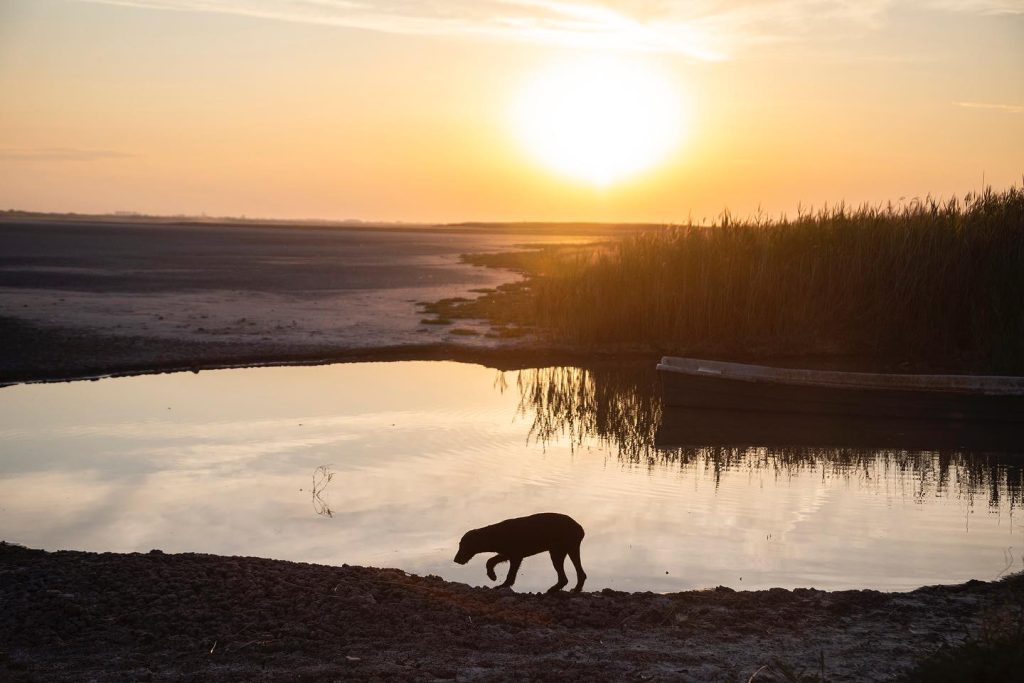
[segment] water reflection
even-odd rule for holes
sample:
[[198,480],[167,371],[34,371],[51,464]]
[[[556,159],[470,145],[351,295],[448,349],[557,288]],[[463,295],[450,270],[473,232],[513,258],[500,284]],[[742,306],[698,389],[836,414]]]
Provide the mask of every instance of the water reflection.
[[652,467],[669,465],[702,470],[719,486],[723,472],[735,470],[759,470],[790,478],[798,473],[817,473],[824,478],[838,476],[866,481],[898,481],[913,486],[904,492],[920,500],[950,494],[974,504],[979,498],[992,509],[1020,507],[1024,490],[1024,472],[1019,451],[1024,445],[1020,426],[1005,424],[883,419],[879,418],[735,412],[662,407],[656,374],[649,363],[640,366],[623,364],[529,369],[515,373],[520,397],[516,415],[530,422],[529,439],[541,445],[567,438],[575,450],[594,442],[613,450],[623,463]]
[[516,384],[520,394],[517,416],[531,421],[527,439],[543,445],[566,437],[572,448],[579,448],[593,441],[616,449],[620,458],[631,463],[658,461],[660,451],[654,447],[656,434],[663,412],[657,393],[657,377],[652,367],[633,365],[613,364],[587,368],[573,367],[552,367],[522,370],[517,373]]
[[[205,552],[324,563],[381,566],[481,585],[490,584],[476,568],[450,562],[464,529],[532,512],[560,510],[586,527],[587,589],[676,590],[721,585],[739,588],[789,587],[910,589],[922,585],[985,578],[1020,569],[1024,530],[1013,518],[1021,498],[1020,448],[999,449],[1015,440],[956,429],[826,424],[661,410],[653,368],[613,366],[512,371],[497,375],[491,367],[445,362],[403,362],[245,369],[0,388],[0,539],[53,550]],[[531,557],[521,567],[515,588],[542,591],[551,585],[551,563]]]
[[333,512],[329,506],[322,497],[328,485],[334,477],[334,473],[330,471],[330,465],[320,465],[314,471],[312,478],[312,485],[311,494],[313,507],[316,514],[323,516],[333,517]]

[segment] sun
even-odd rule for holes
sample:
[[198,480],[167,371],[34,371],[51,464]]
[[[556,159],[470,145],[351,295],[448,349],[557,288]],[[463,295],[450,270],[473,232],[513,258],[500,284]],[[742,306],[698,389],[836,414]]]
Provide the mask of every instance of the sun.
[[551,171],[602,187],[654,166],[665,159],[679,145],[684,127],[683,112],[679,90],[660,70],[647,63],[607,57],[590,57],[556,65],[536,75],[520,92],[514,105],[512,118],[515,134],[529,153]]

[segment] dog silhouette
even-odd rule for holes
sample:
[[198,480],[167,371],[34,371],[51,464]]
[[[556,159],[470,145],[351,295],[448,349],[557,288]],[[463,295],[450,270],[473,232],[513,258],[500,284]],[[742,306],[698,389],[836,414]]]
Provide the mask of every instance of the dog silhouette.
[[568,582],[564,569],[564,559],[568,555],[574,566],[577,576],[577,582],[572,592],[580,592],[587,577],[580,562],[580,546],[585,534],[581,525],[567,515],[556,513],[540,513],[529,516],[509,519],[492,525],[467,531],[462,538],[454,562],[465,565],[476,554],[487,552],[498,553],[486,562],[487,576],[493,581],[497,580],[494,568],[501,563],[507,561],[511,564],[506,578],[499,588],[512,587],[523,559],[545,551],[549,553],[559,581],[547,591],[551,593],[561,590]]

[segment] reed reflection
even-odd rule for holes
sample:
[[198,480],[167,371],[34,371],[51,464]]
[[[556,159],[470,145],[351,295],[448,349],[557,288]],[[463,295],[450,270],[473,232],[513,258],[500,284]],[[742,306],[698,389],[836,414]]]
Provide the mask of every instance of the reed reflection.
[[551,367],[518,371],[516,385],[520,395],[516,416],[530,422],[528,440],[543,446],[555,440],[567,439],[574,450],[595,444],[614,452],[623,464],[652,467],[669,466],[705,471],[718,486],[724,471],[745,470],[773,473],[777,478],[816,473],[824,479],[839,477],[868,486],[884,486],[923,503],[930,498],[953,496],[973,506],[977,502],[994,510],[1015,509],[1024,501],[1024,437],[1019,426],[832,416],[817,416],[663,408],[654,368],[619,365],[580,367]]
[[585,368],[571,367],[550,367],[518,371],[516,386],[521,394],[516,417],[532,420],[527,440],[543,445],[555,439],[568,436],[571,447],[577,449],[595,440],[602,445],[614,447],[621,458],[629,462],[638,462],[655,459],[654,448],[655,435],[662,416],[662,407],[657,391],[657,377],[654,370],[620,365]]

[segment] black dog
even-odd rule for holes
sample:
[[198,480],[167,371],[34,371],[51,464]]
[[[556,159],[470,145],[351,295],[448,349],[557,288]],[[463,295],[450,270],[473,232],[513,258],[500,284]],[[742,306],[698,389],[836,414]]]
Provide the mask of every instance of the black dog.
[[547,591],[558,592],[569,582],[564,570],[564,561],[567,554],[571,560],[577,573],[577,585],[572,589],[575,593],[582,589],[586,576],[580,561],[580,546],[585,534],[581,525],[567,515],[555,513],[540,513],[525,517],[509,519],[495,524],[467,532],[461,539],[458,552],[454,559],[456,563],[465,564],[476,554],[484,552],[494,552],[498,554],[486,561],[487,576],[493,581],[498,580],[493,567],[504,561],[510,561],[509,572],[501,588],[513,586],[523,558],[548,551],[558,576],[558,582]]

